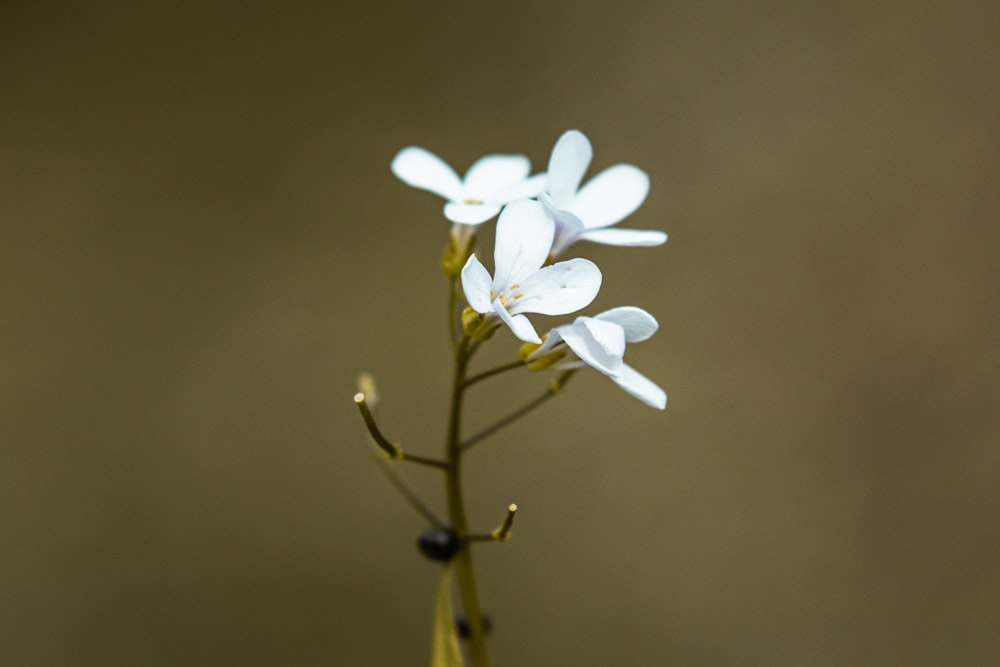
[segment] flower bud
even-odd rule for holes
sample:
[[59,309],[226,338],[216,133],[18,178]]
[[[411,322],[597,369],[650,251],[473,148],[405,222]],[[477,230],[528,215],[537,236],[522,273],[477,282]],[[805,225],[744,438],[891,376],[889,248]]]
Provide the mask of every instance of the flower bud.
[[488,340],[500,326],[497,318],[491,318],[484,314],[478,312],[469,306],[462,311],[461,316],[463,330],[466,335],[476,338],[482,341]]
[[532,343],[525,343],[519,349],[519,353],[520,357],[531,371],[540,371],[546,369],[562,360],[566,356],[567,352],[565,345],[558,345],[554,348],[539,356],[534,356],[542,344]]
[[449,237],[449,241],[441,260],[441,266],[444,273],[448,276],[454,278],[459,278],[466,262],[471,255],[475,240],[475,227],[468,225],[455,223],[452,227]]

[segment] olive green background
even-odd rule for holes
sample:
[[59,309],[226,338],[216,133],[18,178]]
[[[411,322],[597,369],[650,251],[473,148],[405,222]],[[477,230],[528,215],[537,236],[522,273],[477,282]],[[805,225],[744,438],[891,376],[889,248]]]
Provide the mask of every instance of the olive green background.
[[[1000,75],[1000,4],[875,1],[824,3],[651,2],[66,4],[4,3],[0,12],[0,541],[0,664],[14,665],[426,665],[436,568],[413,548],[423,521],[391,489],[368,457],[352,396],[356,374],[369,369],[379,378],[385,431],[416,453],[441,451],[450,363],[444,333],[445,283],[436,265],[447,234],[439,199],[397,182],[388,163],[403,145],[424,145],[463,170],[483,153],[524,152],[543,170],[553,143],[566,128],[581,128],[596,146],[592,171],[629,161],[651,174],[651,196],[625,226],[668,231],[671,241],[655,250],[574,246],[604,269],[605,285],[590,312],[627,303],[648,308],[662,323],[658,336],[629,350],[628,361],[668,390],[667,411],[650,410],[595,372],[582,373],[566,393],[468,456],[470,517],[486,531],[513,500],[521,506],[512,541],[476,550],[482,597],[494,620],[493,651],[497,665],[985,665],[1000,662],[1000,514],[998,248]],[[473,429],[538,392],[546,378],[523,373],[475,390],[468,418]],[[516,342],[501,331],[480,365],[509,359]],[[435,471],[407,470],[416,485],[441,507]]]

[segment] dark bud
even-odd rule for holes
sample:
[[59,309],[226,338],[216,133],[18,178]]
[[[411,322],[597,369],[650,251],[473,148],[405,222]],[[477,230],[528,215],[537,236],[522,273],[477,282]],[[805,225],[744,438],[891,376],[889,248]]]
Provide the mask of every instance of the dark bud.
[[[455,623],[457,631],[460,637],[467,640],[471,635],[471,629],[467,617],[463,612],[456,615]],[[483,614],[482,620],[484,632],[488,636],[492,630],[492,624],[491,617],[487,614]]]
[[418,541],[418,548],[423,555],[432,560],[447,562],[457,553],[461,544],[455,533],[445,527],[434,527],[424,530],[420,535]]

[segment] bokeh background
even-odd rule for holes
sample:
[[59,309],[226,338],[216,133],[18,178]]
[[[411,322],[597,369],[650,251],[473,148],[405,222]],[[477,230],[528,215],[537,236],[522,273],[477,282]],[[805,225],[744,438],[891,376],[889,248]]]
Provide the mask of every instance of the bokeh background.
[[[388,486],[366,452],[352,396],[356,374],[369,370],[381,381],[383,427],[414,451],[436,454],[443,437],[449,358],[444,333],[445,284],[437,264],[448,230],[435,197],[403,186],[389,173],[389,160],[405,144],[428,146],[461,170],[486,152],[524,152],[543,170],[554,140],[569,127],[586,131],[596,147],[592,171],[630,161],[651,174],[652,193],[627,226],[666,230],[672,240],[656,250],[576,246],[605,270],[605,286],[592,311],[626,303],[644,306],[661,320],[660,334],[629,351],[629,361],[669,391],[667,411],[650,410],[595,373],[582,374],[564,395],[469,455],[471,520],[489,530],[512,500],[521,506],[513,541],[476,552],[482,596],[494,620],[493,651],[498,665],[982,665],[1000,662],[1000,513],[998,251],[1000,72],[1000,4],[878,1],[826,3],[653,2],[364,3],[5,3],[0,11],[0,411],[0,664],[16,665],[422,665],[428,656],[431,600],[439,569],[414,551],[422,520]],[[470,428],[520,403],[546,381],[526,374],[506,377],[471,401]],[[441,507],[436,473],[407,470],[412,482]],[[516,347],[510,335],[497,335],[482,363],[506,360]]]

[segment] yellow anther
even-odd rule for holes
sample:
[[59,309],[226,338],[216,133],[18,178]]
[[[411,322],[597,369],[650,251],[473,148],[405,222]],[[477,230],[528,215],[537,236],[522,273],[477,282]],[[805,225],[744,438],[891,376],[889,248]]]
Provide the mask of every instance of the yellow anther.
[[464,205],[465,204],[472,205],[479,205],[483,204],[483,201],[479,199],[471,198],[467,198],[463,200]]

